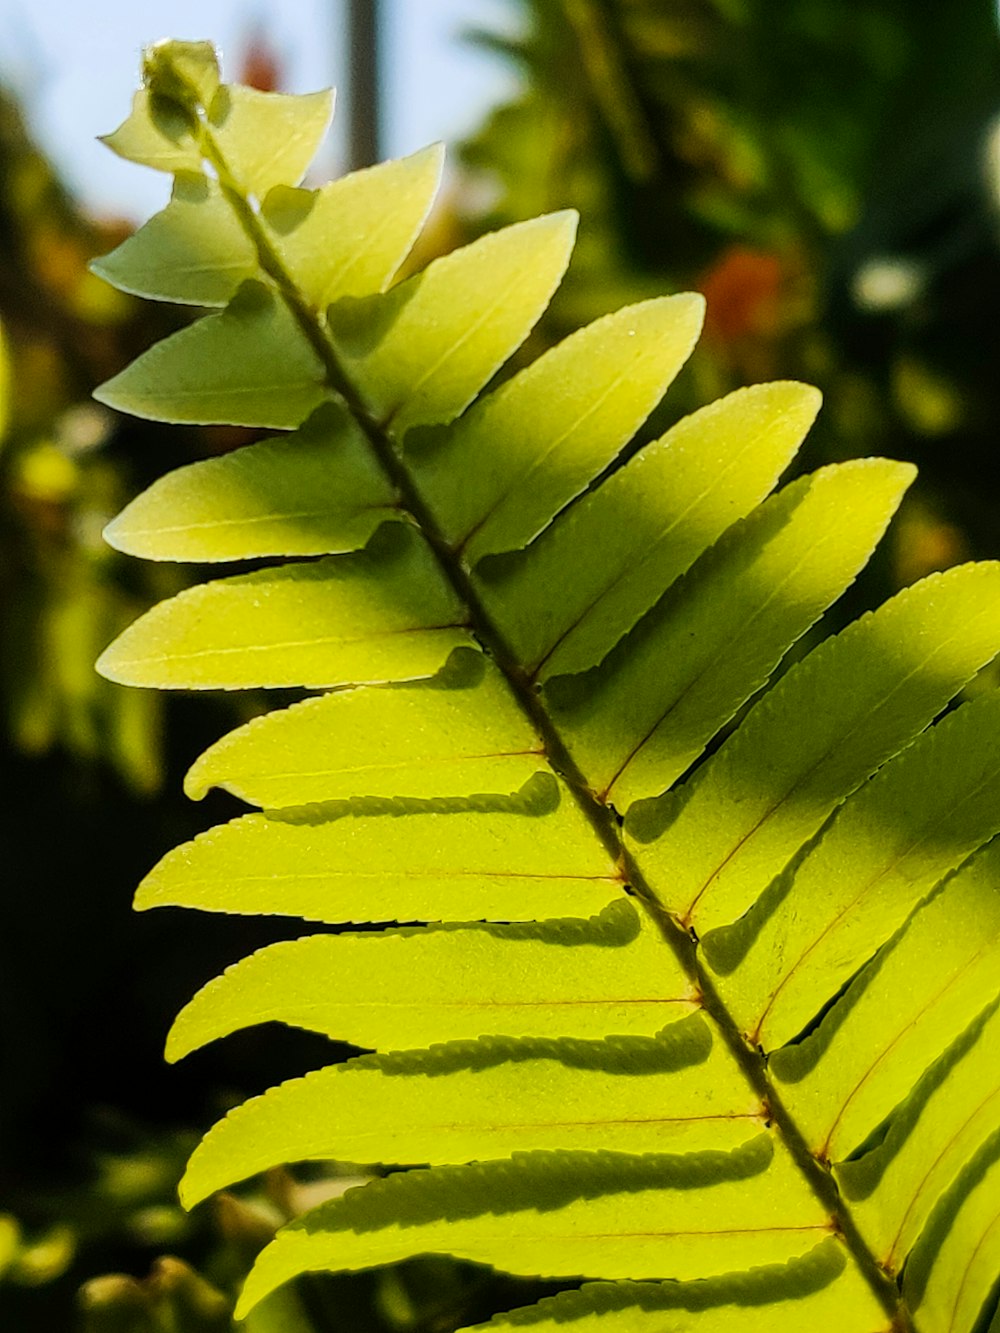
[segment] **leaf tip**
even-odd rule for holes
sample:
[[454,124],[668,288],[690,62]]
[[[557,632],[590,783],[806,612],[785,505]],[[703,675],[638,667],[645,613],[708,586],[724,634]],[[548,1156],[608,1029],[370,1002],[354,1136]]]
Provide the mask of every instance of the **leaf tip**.
[[130,400],[128,394],[122,388],[122,382],[128,372],[128,366],[125,371],[120,372],[93,390],[92,397],[99,403],[116,411],[123,412],[138,416],[143,415]]
[[565,231],[569,240],[575,240],[579,225],[580,217],[579,213],[576,209],[568,208],[548,215],[554,226]]
[[107,545],[120,552],[127,554],[138,554],[130,549],[128,541],[128,524],[124,522],[127,512],[127,508],[105,525],[102,534],[102,538]]
[[182,783],[184,794],[190,801],[202,801],[214,784],[204,776],[204,767],[200,758],[193,764],[185,775]]
[[175,1064],[198,1048],[202,1043],[197,1040],[190,1031],[190,1024],[185,1020],[191,1006],[189,1004],[183,1008],[177,1016],[167,1035],[164,1048],[164,1057],[167,1063]]
[[119,635],[104,650],[97,659],[94,668],[98,675],[116,684],[130,684],[129,680],[121,674],[121,657],[119,646],[123,635]]
[[247,1277],[234,1309],[233,1318],[238,1322],[246,1319],[257,1305],[274,1290],[294,1275],[291,1270],[280,1271],[284,1264],[285,1246],[277,1237],[261,1252]]
[[901,499],[912,485],[918,476],[918,469],[916,465],[907,461],[881,458],[856,460],[862,464],[868,464],[882,474],[888,487]]
[[154,885],[150,883],[152,872],[140,882],[133,896],[132,904],[133,910],[140,912],[150,910],[158,905],[154,890]]
[[672,319],[677,320],[677,326],[686,334],[689,350],[693,350],[703,329],[707,305],[706,299],[700,292],[683,292],[667,298]]
[[106,262],[112,252],[92,258],[86,265],[88,271],[106,282],[111,283],[111,279],[108,274]]
[[427,207],[428,212],[439,194],[444,176],[447,157],[447,150],[444,141],[436,141],[413,153],[410,160],[421,177],[426,176],[429,188],[429,197]]
[[686,311],[690,311],[692,316],[697,315],[698,319],[703,321],[707,305],[707,298],[700,292],[681,292],[672,297],[667,298]]
[[192,1168],[198,1156],[197,1148],[178,1185],[178,1198],[182,1208],[189,1212],[198,1204],[208,1197],[212,1191],[199,1182],[197,1174]]
[[511,225],[492,235],[514,234],[515,231],[530,231],[549,233],[553,241],[562,241],[569,253],[575,243],[579,222],[579,214],[576,209],[569,208],[540,215]]

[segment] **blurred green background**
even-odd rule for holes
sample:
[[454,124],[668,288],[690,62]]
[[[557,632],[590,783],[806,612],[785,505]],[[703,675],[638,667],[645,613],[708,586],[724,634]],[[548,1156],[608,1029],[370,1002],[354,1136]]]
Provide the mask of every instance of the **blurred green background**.
[[[233,1038],[171,1070],[159,1054],[172,1015],[205,978],[283,929],[279,924],[128,910],[134,884],[165,849],[236,810],[223,796],[193,807],[179,796],[183,770],[214,737],[261,707],[257,698],[158,698],[99,682],[90,664],[107,641],[150,602],[178,589],[188,574],[126,561],[101,545],[102,524],[139,489],[171,466],[245,443],[247,431],[165,429],[114,417],[90,402],[90,390],[185,317],[111,293],[86,268],[127,234],[127,225],[83,209],[38,146],[14,95],[0,92],[0,690],[5,896],[0,947],[0,1329],[202,1333],[229,1329],[232,1295],[254,1254],[282,1219],[348,1182],[335,1172],[279,1172],[186,1218],[175,1204],[175,1182],[194,1139],[231,1103],[332,1057],[327,1042],[269,1029]],[[871,453],[916,461],[921,476],[879,557],[837,613],[842,619],[928,572],[974,557],[1000,557],[1000,40],[993,0],[505,0],[503,24],[468,33],[466,50],[492,56],[510,93],[468,137],[414,263],[508,221],[571,205],[584,215],[579,245],[566,281],[524,355],[531,355],[588,319],[645,295],[696,288],[710,300],[701,347],[641,438],[653,437],[694,406],[749,381],[799,377],[820,385],[827,403],[800,467]],[[540,1291],[464,1265],[422,1260],[390,1273],[308,1283],[263,1310],[252,1330],[444,1333]],[[347,152],[357,166],[385,147],[387,18],[371,0],[343,6],[354,73],[345,106]],[[280,87],[283,64],[260,5],[232,78]]]

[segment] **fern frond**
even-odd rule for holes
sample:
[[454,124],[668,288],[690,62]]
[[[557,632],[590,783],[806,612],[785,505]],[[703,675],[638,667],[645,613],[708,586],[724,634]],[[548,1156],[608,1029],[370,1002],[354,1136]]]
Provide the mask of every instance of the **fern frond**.
[[846,796],[926,727],[969,680],[995,655],[1000,629],[1000,565],[980,563],[932,576],[903,592],[824,643],[796,665],[760,700],[717,754],[676,793],[631,806],[627,823],[632,848],[645,873],[658,882],[670,875],[670,910],[702,935],[743,915],[800,847],[804,846]]
[[525,1142],[546,1150],[590,1149],[597,1137],[605,1150],[625,1153],[727,1151],[761,1134],[766,1114],[702,1014],[690,1014],[655,1036],[598,1040],[486,1038],[419,1051],[360,1058],[293,1080],[244,1105],[207,1136],[191,1161],[184,1182],[185,1199],[190,1205],[231,1181],[232,1171],[248,1176],[282,1162],[328,1157],[333,1143],[338,1155],[360,1162],[383,1159],[390,1144],[398,1162],[457,1163],[495,1158],[518,1151]]
[[[698,1008],[698,996],[690,979],[673,959],[664,960],[655,931],[624,902],[589,921],[550,919],[535,926],[443,924],[354,934],[316,935],[268,946],[241,960],[201,990],[180,1013],[168,1037],[167,1057],[175,1060],[215,1039],[259,1022],[276,1020],[345,1040],[364,1049],[390,1051],[482,1036],[601,1038],[607,1035],[653,1036]],[[318,977],[337,977],[337,989],[317,987]]]
[[185,780],[186,793],[198,800],[214,785],[226,788],[250,804],[274,808],[362,797],[431,799],[443,791],[460,798],[486,792],[511,793],[549,767],[541,741],[512,698],[502,676],[481,654],[457,649],[440,674],[430,680],[389,690],[358,688],[323,695],[258,718],[217,742],[194,763]]
[[169,854],[145,880],[137,895],[136,906],[179,905],[217,911],[272,912],[326,922],[472,920],[518,921],[575,914],[595,915],[621,896],[623,877],[605,849],[593,839],[583,814],[548,774],[537,774],[518,795],[429,802],[430,810],[397,802],[361,803],[338,812],[316,806],[294,817],[251,815],[212,831]]
[[453,649],[472,645],[466,610],[439,571],[428,546],[414,529],[393,525],[378,534],[363,552],[325,560],[273,567],[191,588],[152,609],[116,640],[100,659],[99,668],[110,680],[160,688],[224,689],[302,685],[316,687],[429,677],[442,667]]
[[137,555],[200,562],[307,556],[207,583],[153,609],[105,652],[100,668],[115,679],[164,689],[296,686],[330,691],[253,722],[211,746],[187,776],[192,796],[218,784],[261,809],[172,852],[146,877],[137,902],[384,926],[268,945],[211,982],[181,1011],[167,1044],[170,1059],[252,1024],[278,1019],[375,1052],[287,1083],[233,1111],[195,1152],[183,1189],[187,1203],[284,1159],[379,1161],[407,1168],[298,1218],[260,1256],[239,1309],[305,1270],[362,1268],[438,1251],[525,1273],[595,1281],[491,1325],[586,1333],[759,1333],[764,1329],[972,1333],[993,1319],[1000,1248],[996,1181],[1000,1154],[1000,895],[1000,706],[991,693],[939,717],[1000,647],[1000,566],[972,565],[925,579],[780,671],[783,660],[857,575],[913,477],[911,468],[879,459],[836,465],[773,491],[818,408],[815,391],[785,383],[733,393],[632,452],[630,444],[688,354],[702,318],[699,297],[646,302],[595,322],[489,392],[483,389],[533,328],[566,265],[575,221],[563,214],[507,228],[390,285],[429,206],[440,164],[434,149],[312,191],[298,185],[327,113],[324,99],[267,98],[223,85],[203,43],[154,47],[130,119],[108,142],[125,157],[179,173],[170,205],[99,268],[125,289],[216,308],[142,357],[101,391],[104,402],[162,420],[229,421],[290,432],[159,481],[110,527],[110,540]]
[[517,656],[539,681],[595,667],[666,591],[734,522],[746,516],[769,493],[800,445],[818,410],[819,394],[803,385],[788,383],[757,386],[737,392],[689,416],[587,494],[523,552],[504,563],[485,564],[477,570],[487,605]]

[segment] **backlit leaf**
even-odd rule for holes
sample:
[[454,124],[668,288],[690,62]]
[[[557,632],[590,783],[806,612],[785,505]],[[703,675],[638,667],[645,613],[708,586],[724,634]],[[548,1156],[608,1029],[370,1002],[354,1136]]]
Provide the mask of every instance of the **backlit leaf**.
[[256,282],[245,283],[224,311],[204,318],[156,344],[94,393],[98,400],[120,411],[157,420],[208,424],[223,423],[294,429],[327,395],[321,361],[300,333],[291,312],[267,288]]
[[170,203],[108,255],[91,263],[92,270],[119,289],[150,298],[208,307],[226,305],[243,281],[258,276],[257,253],[217,183],[198,173],[184,171],[176,176]]
[[102,654],[97,669],[118,682],[162,688],[225,689],[303,685],[316,688],[385,680],[407,680],[435,674],[453,648],[470,643],[461,606],[436,571],[430,554],[418,537],[404,536],[397,527],[365,552],[258,571],[194,587],[153,608],[128,629]]
[[542,745],[497,672],[478,654],[467,654],[439,679],[387,690],[362,688],[331,693],[261,717],[218,741],[194,764],[185,781],[186,793],[199,800],[212,785],[222,786],[254,805],[273,808],[360,796],[395,797],[473,796],[478,793],[512,793],[536,773],[548,770]]
[[[280,257],[306,300],[319,312],[342,297],[362,297],[384,289],[408,253],[434,200],[443,163],[443,150],[433,146],[405,158],[360,170],[313,191],[275,187],[265,198],[261,213]],[[392,198],[392,207],[386,208],[386,197]]]
[[192,134],[190,124],[181,117],[178,112],[143,88],[135,93],[129,117],[112,134],[102,137],[102,142],[118,155],[130,161],[166,172],[200,172],[202,164],[201,152]]
[[476,406],[434,448],[414,452],[415,477],[449,538],[461,548],[470,564],[489,554],[518,549],[538,534],[550,518],[610,462],[639,426],[687,359],[702,324],[703,304],[698,297],[680,296],[631,307],[599,320],[552,350]]
[[398,516],[394,492],[376,465],[357,423],[332,402],[320,407],[297,432],[183,467],[166,475],[131,502],[105,531],[105,539],[120,550],[158,560],[225,561],[273,555],[312,555],[350,552],[364,545],[382,523]]
[[[645,301],[594,322],[483,394],[542,314],[570,255],[574,216],[555,214],[488,235],[390,287],[433,198],[441,159],[435,149],[313,191],[297,185],[324,131],[329,101],[223,87],[208,43],[165,43],[146,53],[143,91],[111,146],[178,176],[171,205],[100,266],[125,289],[219,308],[155,347],[101,391],[109,405],[163,420],[262,426],[293,432],[189,467],[150,488],[109,529],[120,548],[167,560],[304,559],[195,586],[140,618],[101,658],[112,679],[155,687],[330,689],[249,723],[209,748],[187,777],[194,796],[218,785],[263,808],[171,851],[146,877],[137,902],[359,926],[266,945],[202,988],[181,1012],[167,1043],[170,1059],[260,1023],[282,1022],[371,1052],[288,1082],[229,1114],[195,1153],[184,1189],[187,1202],[289,1158],[397,1168],[295,1220],[263,1251],[239,1305],[265,1328],[288,1312],[261,1298],[301,1272],[364,1269],[432,1254],[585,1285],[502,1317],[492,1326],[578,1333],[997,1333],[1000,1131],[1000,696],[982,673],[959,708],[948,708],[1000,645],[1000,565],[968,566],[928,578],[824,643],[819,619],[860,570],[912,477],[911,467],[873,459],[825,468],[768,497],[810,426],[818,395],[786,382],[730,393],[631,454],[629,445],[690,350],[703,310],[698,296]],[[808,632],[820,645],[784,670],[784,658]]]
[[234,85],[220,87],[209,107],[210,131],[234,182],[242,190],[261,199],[275,186],[297,186],[316,153],[328,127],[333,109],[333,95],[329,92],[300,95],[265,91]]
[[331,327],[349,373],[355,376],[367,406],[380,423],[400,435],[413,426],[449,421],[458,415],[526,337],[544,309],[567,264],[576,228],[576,214],[560,213],[503,229],[430,264],[424,271],[383,295],[355,305],[339,304],[331,313]]
[[739,391],[687,417],[562,515],[522,556],[498,566],[480,568],[486,602],[522,659],[540,680],[596,666],[672,584],[733,523],[744,516],[767,495],[797,449],[818,408],[818,394],[805,385],[777,383]]
[[[720,978],[720,988],[745,1031],[769,1050],[793,1038],[852,974],[899,926],[941,879],[1000,830],[1000,695],[990,694],[948,716],[885,767],[845,804],[827,833],[803,863],[794,879],[795,912],[782,912],[765,899],[711,958],[720,964],[744,933],[752,941],[734,973]],[[773,897],[778,901],[785,885],[775,884]]]
[[[175,1060],[212,1040],[260,1022],[281,1021],[372,1049],[391,1050],[487,1035],[603,1039],[609,1036],[652,1036],[697,1008],[692,983],[661,949],[656,933],[623,900],[592,921],[558,921],[516,926],[437,926],[359,934],[317,935],[269,946],[242,960],[202,989],[180,1013],[168,1038],[167,1057]],[[324,984],[331,975],[338,977],[336,988]]]
[[170,852],[145,879],[136,896],[136,906],[180,905],[214,911],[287,914],[324,922],[467,920],[523,921],[545,916],[595,915],[621,895],[621,878],[576,806],[549,775],[538,775],[519,798],[483,798],[470,809],[427,812],[402,807],[395,813],[323,816],[320,811],[295,818],[252,815],[212,830]]
[[629,825],[640,864],[656,881],[670,879],[669,905],[683,920],[695,922],[700,935],[740,917],[849,792],[928,724],[969,679],[1000,650],[1000,566],[970,565],[925,580],[864,617],[794,666],[746,717],[739,729],[687,785],[665,798],[630,810]]
[[352,1191],[290,1223],[261,1255],[244,1289],[237,1316],[291,1276],[318,1269],[359,1269],[395,1261],[410,1253],[442,1253],[520,1273],[571,1277],[601,1269],[608,1277],[640,1279],[667,1272],[684,1281],[803,1257],[830,1233],[819,1202],[810,1197],[796,1171],[765,1134],[733,1152],[634,1157],[613,1153],[518,1154],[510,1161],[399,1174]]
[[240,1178],[284,1162],[314,1159],[450,1163],[487,1159],[523,1149],[576,1149],[589,1147],[598,1135],[604,1150],[634,1153],[728,1151],[761,1133],[763,1110],[701,1015],[691,1015],[655,1038],[622,1038],[600,1042],[491,1039],[440,1046],[430,1051],[362,1058],[286,1083],[236,1109],[209,1134],[191,1160],[182,1190],[187,1206]]
[[568,737],[571,751],[597,792],[623,811],[637,798],[658,794],[685,771],[721,727],[766,680],[783,655],[854,578],[887,524],[914,472],[904,465],[869,460],[832,467],[791,484],[725,537],[650,614],[595,674],[569,681],[553,698],[556,716]]

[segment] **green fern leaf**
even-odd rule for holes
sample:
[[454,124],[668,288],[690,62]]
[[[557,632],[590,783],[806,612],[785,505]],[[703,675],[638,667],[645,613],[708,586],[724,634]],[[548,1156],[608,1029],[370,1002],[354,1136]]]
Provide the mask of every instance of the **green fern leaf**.
[[244,192],[263,200],[271,189],[278,186],[293,187],[300,183],[327,130],[333,112],[333,96],[329,93],[298,95],[261,91],[253,88],[221,85],[207,104],[206,126],[218,153],[221,179],[228,185],[227,175]]
[[716,733],[766,680],[789,647],[818,619],[865,563],[914,473],[908,466],[866,460],[829,468],[790,485],[726,535],[593,675],[571,678],[557,694],[553,685],[551,703],[575,759],[600,796],[624,810],[636,799],[659,794],[688,768]]
[[[1000,633],[1000,567],[985,564],[965,567],[926,579],[830,639],[794,668],[758,703],[717,756],[675,794],[631,807],[628,822],[632,847],[645,872],[657,882],[670,876],[669,909],[703,934],[739,918],[852,790],[921,731],[995,653]],[[804,715],[811,719],[807,731],[795,726]]]
[[239,575],[187,590],[151,610],[116,640],[100,659],[99,668],[108,678],[124,683],[164,688],[225,689],[302,685],[321,687],[364,681],[408,680],[435,674],[454,647],[471,644],[463,607],[437,572],[428,549],[414,532],[393,524],[378,544],[359,553]]
[[177,106],[164,98],[154,96],[148,88],[142,88],[135,94],[130,115],[115,131],[102,140],[112,151],[129,161],[167,172],[186,172],[201,173],[202,157],[189,120]]
[[[966,1032],[969,1015],[987,1011],[994,999],[1000,936],[1000,897],[995,890],[1000,849],[992,844],[947,880],[937,894],[914,914],[899,937],[855,979],[835,1022],[821,1025],[805,1042],[777,1051],[770,1065],[782,1085],[782,1093],[814,1152],[828,1159],[846,1160],[912,1091],[914,1069],[928,1068]],[[886,990],[898,998],[892,1010],[883,1004]]]
[[389,691],[359,688],[328,694],[258,718],[221,739],[195,762],[184,781],[187,794],[199,800],[215,784],[256,806],[276,808],[361,797],[433,798],[442,794],[464,798],[485,792],[513,793],[537,773],[550,771],[540,738],[514,703],[500,674],[479,654],[456,652],[438,678]]
[[258,281],[245,282],[224,311],[201,320],[155,345],[96,392],[98,400],[115,409],[148,418],[200,424],[226,423],[284,428],[295,428],[326,396],[322,365],[313,349],[297,337],[295,318],[277,297]]
[[273,188],[262,202],[261,216],[274,249],[304,298],[318,312],[344,297],[360,297],[384,290],[406,257],[430,209],[439,184],[443,160],[443,150],[434,146],[403,159],[355,172],[317,190]]
[[257,274],[257,255],[217,183],[194,171],[177,174],[169,205],[112,252],[90,265],[94,272],[120,289],[140,296],[206,307],[225,306],[243,282]]
[[541,1300],[537,1305],[495,1317],[490,1323],[460,1333],[491,1333],[510,1328],[529,1329],[536,1333],[644,1333],[773,1333],[777,1316],[783,1333],[810,1333],[841,1325],[846,1310],[855,1316],[850,1328],[869,1333],[885,1329],[885,1316],[857,1273],[848,1266],[835,1240],[824,1241],[803,1258],[783,1265],[761,1266],[750,1271],[692,1283],[587,1283],[580,1289]]
[[[883,1140],[872,1151],[838,1166],[836,1171],[866,1239],[891,1271],[898,1271],[925,1235],[937,1245],[970,1182],[962,1170],[985,1151],[991,1157],[996,1149],[996,1105],[999,1093],[1000,1018],[995,1000],[930,1067],[905,1100]],[[924,1250],[924,1270],[933,1255]]]
[[647,302],[595,322],[489,392],[484,387],[529,334],[565,268],[575,222],[564,214],[507,228],[390,285],[427,212],[440,166],[434,150],[311,191],[297,186],[328,114],[324,98],[274,98],[224,86],[206,44],[164,43],[147,55],[144,87],[111,147],[178,176],[169,207],[98,268],[123,288],[218,308],[143,356],[101,391],[103,402],[168,421],[230,421],[292,432],[174,473],[134,502],[108,532],[119,548],[158,559],[215,560],[309,557],[206,583],[154,608],[105,651],[100,668],[114,679],[159,688],[303,687],[331,691],[258,719],[211,746],[187,775],[192,796],[221,785],[261,809],[169,853],[144,881],[137,902],[380,926],[268,945],[207,984],[182,1010],[167,1041],[171,1060],[260,1021],[299,1026],[372,1052],[276,1087],[223,1119],[193,1156],[183,1189],[186,1203],[286,1159],[388,1163],[401,1169],[297,1218],[262,1254],[241,1298],[240,1314],[303,1271],[365,1268],[434,1252],[585,1286],[500,1317],[489,1327],[582,1333],[973,1332],[996,1325],[1000,1135],[1000,704],[994,692],[945,711],[1000,647],[1000,565],[963,566],[908,589],[781,671],[782,661],[858,574],[912,478],[912,468],[877,459],[839,465],[773,490],[811,423],[818,396],[800,384],[757,385],[700,411],[630,455],[628,445],[688,355],[702,315],[698,297]]
[[[179,1014],[168,1039],[167,1055],[175,1060],[220,1037],[263,1021],[280,1021],[373,1050],[386,1051],[490,1035],[598,1040],[609,1035],[651,1037],[697,1009],[697,996],[689,977],[670,959],[664,961],[656,933],[621,902],[591,921],[548,921],[535,926],[434,926],[358,934],[316,935],[268,946],[238,963],[203,988]],[[331,976],[338,978],[335,994],[327,983]]]
[[167,475],[135,499],[105,530],[106,540],[119,550],[153,559],[209,562],[242,560],[274,555],[319,555],[351,552],[362,548],[382,523],[400,515],[395,493],[370,456],[361,430],[349,415],[332,402],[317,409],[297,431],[220,457],[197,462]]
[[693,297],[675,297],[646,303],[610,315],[572,336],[470,410],[463,422],[414,455],[416,482],[446,535],[471,564],[487,555],[521,548],[546,526],[554,513],[579,493],[613,459],[650,412],[690,353],[702,323],[703,301]]
[[412,810],[397,801],[386,813],[325,816],[321,808],[294,816],[251,815],[216,829],[169,854],[147,878],[138,892],[137,906],[180,905],[216,911],[273,912],[326,922],[464,920],[517,921],[574,914],[595,915],[621,895],[621,877],[611,859],[593,838],[581,812],[547,774],[537,774],[518,798],[482,797],[475,801],[443,802],[439,813]]
[[[330,311],[332,339],[372,416],[400,437],[410,427],[450,421],[459,415],[529,333],[551,297],[567,264],[576,228],[575,214],[562,213],[505,228],[430,264],[427,269],[384,294],[334,306]],[[463,303],[474,293],[472,308]]]
[[799,1259],[830,1235],[830,1221],[789,1159],[763,1134],[732,1151],[634,1157],[610,1152],[517,1154],[502,1162],[403,1173],[355,1190],[291,1223],[264,1252],[246,1285],[237,1316],[291,1276],[316,1269],[358,1269],[396,1261],[415,1253],[447,1253],[519,1273],[569,1277],[599,1268],[611,1278],[645,1278],[670,1270],[683,1282],[709,1278],[735,1270]]
[[[736,520],[744,517],[767,495],[800,444],[818,409],[819,394],[799,384],[771,384],[740,391],[690,416],[584,497],[517,559],[478,568],[482,594],[520,660],[542,681],[559,674],[573,674],[597,665],[668,589]],[[590,553],[587,561],[574,559],[580,549]]]
[[456,1163],[493,1158],[518,1151],[527,1138],[540,1150],[588,1149],[598,1134],[604,1150],[630,1153],[728,1150],[760,1135],[765,1113],[701,1014],[677,1021],[655,1038],[621,1038],[592,1042],[494,1038],[381,1057],[362,1057],[287,1083],[247,1103],[209,1134],[191,1159],[182,1189],[189,1206],[231,1181],[233,1171],[248,1176],[286,1161],[329,1157],[333,1142],[340,1154],[360,1162],[394,1157],[401,1162]]
[[[869,957],[887,940],[928,893],[1000,829],[1000,695],[989,695],[950,715],[882,769],[868,785],[847,802],[822,842],[807,856],[791,882],[777,880],[717,949],[706,936],[708,960],[729,970],[734,956],[745,950],[737,968],[719,979],[719,988],[744,1031],[769,1051],[791,1040]],[[795,895],[794,912],[773,910],[787,889]]]

